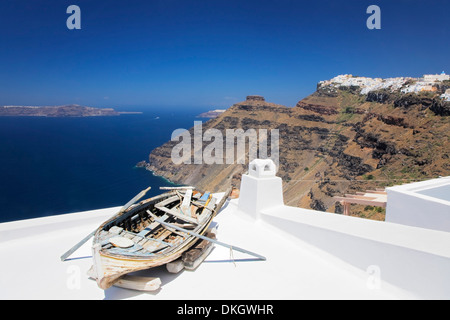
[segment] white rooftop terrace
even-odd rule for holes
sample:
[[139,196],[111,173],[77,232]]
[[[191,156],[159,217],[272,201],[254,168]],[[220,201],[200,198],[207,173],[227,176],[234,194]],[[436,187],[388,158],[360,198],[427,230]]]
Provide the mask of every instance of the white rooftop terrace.
[[439,178],[387,188],[388,200],[386,211],[386,221],[396,223],[425,228],[450,232],[450,177],[443,177]]
[[92,264],[91,242],[86,243],[64,262],[60,261],[60,255],[96,228],[102,222],[118,211],[119,207],[5,223],[0,224],[0,254],[2,261],[0,268],[0,299],[233,299],[446,299],[450,298],[450,233],[395,223],[376,221],[286,206],[283,204],[281,179],[275,176],[274,168],[264,162],[250,164],[249,175],[243,175],[240,198],[229,202],[214,220],[219,224],[217,240],[255,252],[266,257],[266,261],[257,260],[250,256],[218,246],[195,271],[183,271],[177,274],[170,274],[162,267],[139,272],[140,275],[161,277],[162,286],[157,292],[147,293],[114,287],[104,291],[98,288],[95,281],[88,279],[86,273]]

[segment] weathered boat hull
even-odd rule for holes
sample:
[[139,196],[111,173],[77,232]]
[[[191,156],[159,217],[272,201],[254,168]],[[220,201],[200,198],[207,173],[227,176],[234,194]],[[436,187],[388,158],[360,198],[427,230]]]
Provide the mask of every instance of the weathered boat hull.
[[[109,288],[122,276],[128,273],[152,268],[166,264],[179,258],[182,254],[196,243],[197,238],[186,233],[180,232],[157,223],[155,219],[162,218],[177,222],[188,222],[195,226],[194,230],[200,234],[205,233],[213,218],[215,200],[210,194],[206,201],[201,200],[200,193],[196,192],[196,206],[192,205],[192,212],[185,216],[176,210],[184,198],[176,191],[172,191],[143,201],[125,212],[116,215],[102,224],[95,233],[93,246],[94,270],[98,286],[103,289]],[[114,233],[121,229],[120,236],[125,237],[133,241],[133,246],[129,248],[119,248],[112,246],[110,240]],[[149,236],[142,236],[148,228]],[[176,196],[180,198],[178,202]],[[167,203],[167,207],[162,205]]]
[[[183,254],[184,250],[176,253],[156,260],[142,260],[122,259],[113,257],[99,253],[99,262],[95,262],[95,269],[101,264],[101,271],[95,270],[97,276],[96,280],[99,287],[105,290],[112,286],[115,282],[118,279],[122,276],[129,273],[161,266],[177,259]],[[192,240],[195,244],[196,239]]]

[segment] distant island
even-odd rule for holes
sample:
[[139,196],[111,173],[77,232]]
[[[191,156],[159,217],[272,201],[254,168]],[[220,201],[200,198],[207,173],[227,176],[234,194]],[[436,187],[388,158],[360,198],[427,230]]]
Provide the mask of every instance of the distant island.
[[73,105],[49,106],[0,106],[0,116],[24,116],[47,117],[81,117],[104,116],[117,116],[121,114],[140,114],[143,112],[119,112],[111,108],[97,108],[72,104]]
[[202,113],[197,116],[199,118],[215,118],[219,116],[227,110],[225,109],[215,109],[217,110],[213,110]]

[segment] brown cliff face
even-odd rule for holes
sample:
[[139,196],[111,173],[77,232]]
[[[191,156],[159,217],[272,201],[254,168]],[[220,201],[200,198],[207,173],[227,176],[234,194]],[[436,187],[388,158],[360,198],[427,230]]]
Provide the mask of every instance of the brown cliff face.
[[[395,103],[399,99],[379,98],[383,102],[345,90],[340,89],[332,93],[318,91],[302,100],[295,107],[291,108],[252,98],[234,105],[221,115],[203,124],[203,132],[210,128],[221,130],[225,138],[225,129],[278,129],[280,138],[278,175],[283,179],[284,198],[287,205],[339,213],[340,209],[333,196],[419,180],[427,179],[450,174],[450,147],[449,143],[450,121],[449,117],[432,109],[437,102],[434,98]],[[247,171],[248,164],[187,164],[175,165],[171,159],[172,148],[179,143],[170,141],[150,152],[148,169],[177,183],[196,185],[200,190],[221,191],[231,184],[239,187],[241,175]],[[383,214],[374,215],[370,208],[354,207],[353,214],[383,220]],[[210,143],[204,142],[203,149]]]

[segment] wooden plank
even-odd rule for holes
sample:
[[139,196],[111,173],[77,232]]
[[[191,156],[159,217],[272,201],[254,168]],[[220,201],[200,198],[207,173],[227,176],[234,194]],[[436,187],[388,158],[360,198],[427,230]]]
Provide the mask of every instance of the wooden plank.
[[206,258],[211,252],[214,248],[215,247],[211,244],[213,243],[208,242],[208,243],[204,249],[200,251],[199,250],[200,254],[195,260],[189,261],[188,260],[184,261],[184,268],[189,271],[194,271]]
[[180,219],[181,220],[195,224],[199,224],[199,222],[195,219],[191,217],[185,216],[171,209],[170,209],[163,207],[158,208],[158,209],[163,211],[168,214]]
[[114,234],[119,235],[123,230],[123,228],[116,226],[111,227],[108,231],[109,232],[112,234]]
[[[173,246],[172,245],[168,243],[163,241],[165,237],[163,238],[161,238],[161,236],[157,238],[147,238],[140,236],[138,235],[140,234],[135,234],[132,232],[126,231],[126,232],[123,236],[128,238],[137,240],[138,239],[145,239],[150,241],[154,241],[159,243],[166,244],[169,246]],[[135,242],[139,242],[141,240],[139,240]]]
[[199,208],[199,207],[193,204],[191,204],[190,210],[190,214],[192,218],[197,219],[198,219],[197,215],[197,211]]
[[149,252],[150,253],[160,250],[164,249],[170,246],[169,243],[161,241],[162,242],[157,242],[147,241],[143,246],[145,250]]
[[[206,258],[213,249],[213,245],[210,241],[204,240],[199,240],[193,247],[182,254],[182,260],[184,264],[185,269],[191,271],[196,269]],[[205,235],[210,238],[216,240],[214,233],[208,230]]]
[[[156,219],[159,219],[159,218],[148,210],[147,209],[147,213],[152,216],[156,223],[160,224],[157,222],[156,221]],[[175,230],[170,230],[174,233],[179,235],[183,237],[185,237],[188,235],[179,232]],[[161,219],[164,221],[167,219],[168,215],[166,214],[160,218]],[[193,225],[194,227],[198,225],[196,224],[188,224],[188,227],[191,227]],[[162,226],[163,228],[165,227],[163,226]]]
[[201,202],[206,202],[208,199],[210,195],[210,193],[209,192],[205,192],[200,198],[198,201]]
[[176,260],[168,263],[166,264],[166,268],[169,273],[178,273],[184,269],[184,263],[181,258],[180,258]]
[[149,292],[158,290],[161,286],[161,282],[160,278],[154,277],[147,277],[137,276],[125,275],[118,279],[114,284],[114,286],[118,287],[132,290]]
[[129,239],[133,239],[136,235],[136,234],[129,231],[126,231],[121,234],[122,236],[127,238]]
[[129,208],[130,206],[136,202],[146,194],[151,188],[152,187],[148,187],[148,188],[142,191],[133,198],[126,204],[121,208],[120,212],[122,212]]
[[217,199],[213,197],[212,196],[209,202],[205,207],[204,210],[207,209],[205,210],[213,211],[216,203]]
[[[173,232],[170,230],[165,229],[157,238],[144,238],[148,240],[149,241],[143,244],[144,249],[148,251],[149,252],[153,252],[159,250],[161,250],[169,246],[171,247],[174,245],[165,241],[164,240]],[[156,220],[158,217],[151,212],[152,211],[147,210],[147,213],[151,216]],[[167,217],[167,214],[160,218],[163,219],[164,222]],[[160,223],[155,221],[154,223],[156,223],[160,226]],[[156,227],[153,229],[156,230]],[[185,236],[184,234],[181,236]]]
[[162,201],[156,204],[155,203],[155,207],[159,209],[159,208],[167,206],[167,205],[179,200],[178,196],[176,194],[175,196],[169,197],[169,198]]
[[192,189],[188,189],[185,194],[181,205],[180,208],[182,214],[186,215],[191,216],[190,211],[191,201],[192,193]]
[[129,248],[125,248],[113,247],[110,249],[108,249],[108,252],[121,255],[126,255],[124,256],[131,255],[136,255],[137,252],[142,250],[143,248],[142,246],[138,244],[134,244],[133,247]]
[[164,220],[164,221],[169,217],[168,214],[164,214],[163,216],[159,217],[157,216],[149,210],[147,208],[146,212],[154,219],[154,222],[151,224],[156,224],[154,223],[158,224],[154,226],[154,229],[156,229],[157,225],[158,225],[160,224],[156,221],[156,217],[157,218]]
[[153,230],[153,228],[149,226],[139,232],[137,235],[137,236],[142,237],[144,237]]
[[[113,284],[114,286],[126,289],[149,292],[158,290],[161,286],[161,282],[160,278],[156,277],[148,277],[129,275],[123,275]],[[97,277],[94,270],[92,270],[96,267],[91,267],[88,272],[88,277],[94,280],[97,280]]]
[[202,222],[206,219],[213,213],[215,204],[216,202],[216,198],[212,197],[208,203],[204,208],[199,218],[200,223],[204,223]]

